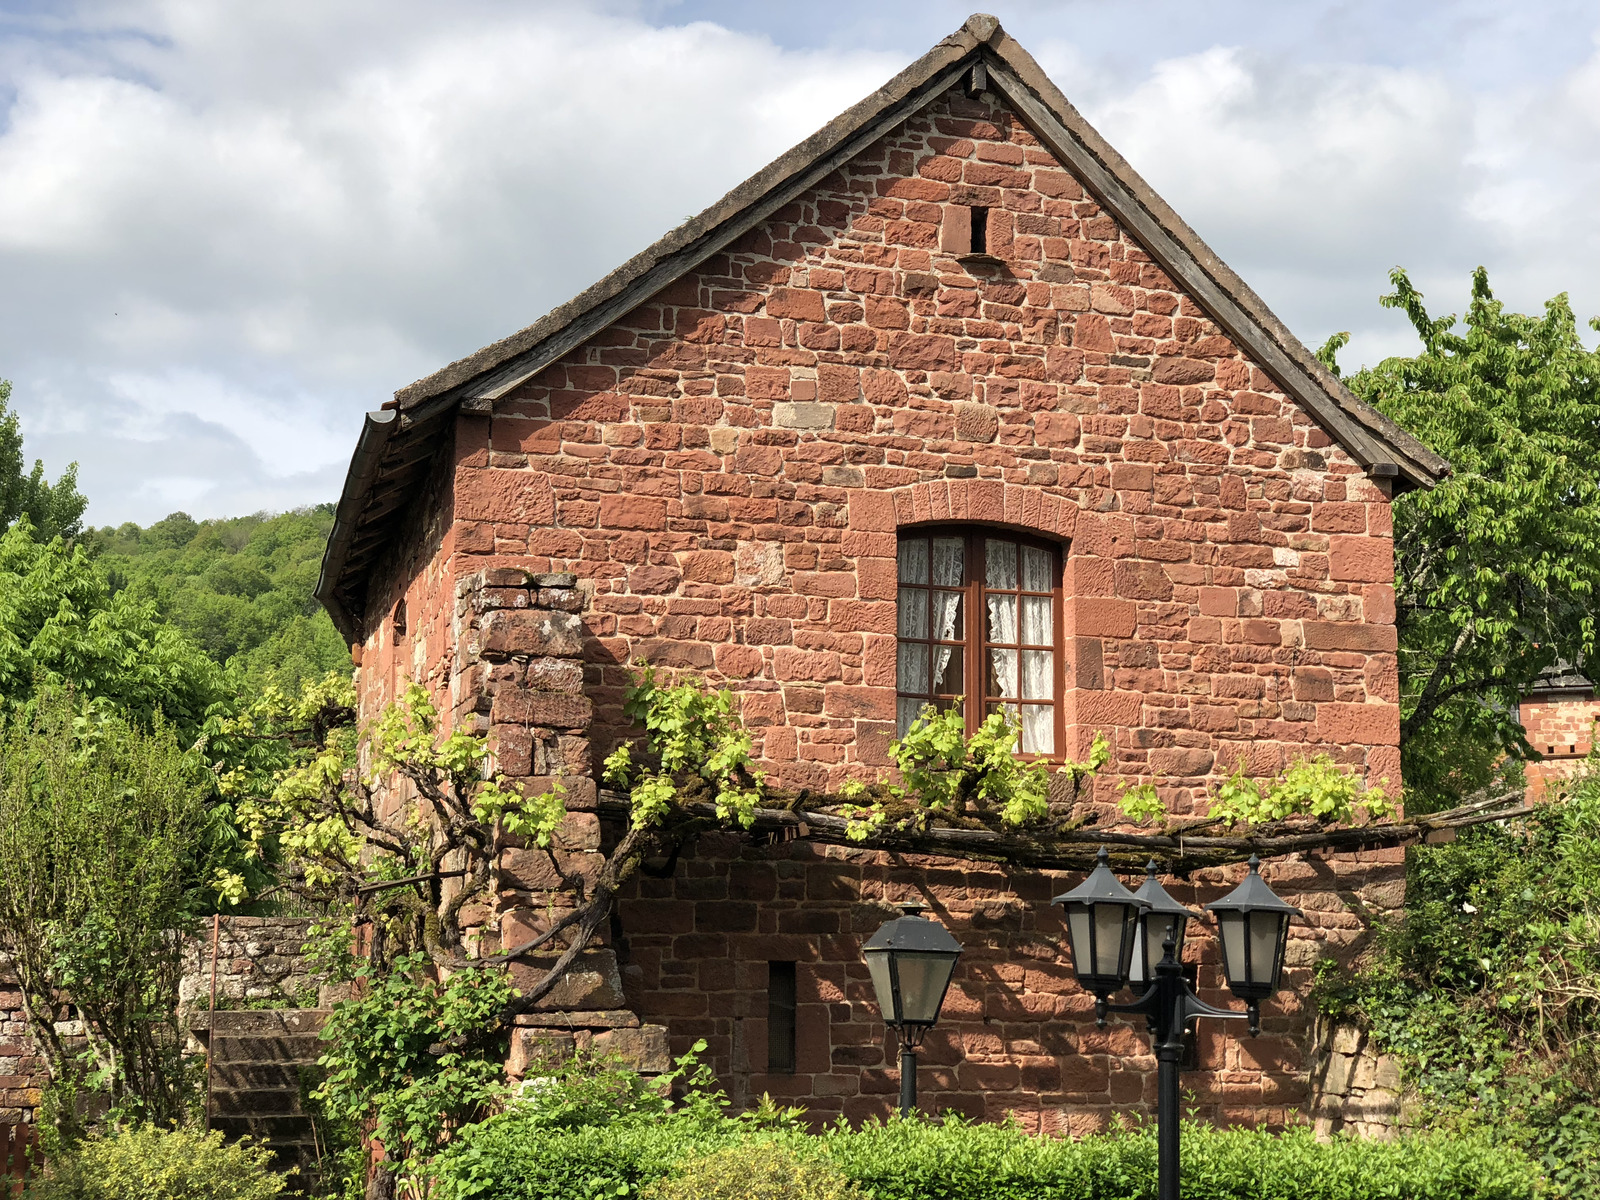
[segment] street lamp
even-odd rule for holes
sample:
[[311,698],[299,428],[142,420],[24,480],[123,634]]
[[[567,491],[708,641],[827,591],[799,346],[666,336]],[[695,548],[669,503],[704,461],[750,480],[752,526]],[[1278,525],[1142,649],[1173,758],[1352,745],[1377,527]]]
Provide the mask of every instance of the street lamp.
[[900,1112],[908,1117],[916,1105],[916,1050],[937,1019],[962,947],[943,926],[920,915],[928,907],[918,902],[899,903],[903,915],[882,925],[862,948],[884,1021],[898,1030],[901,1050]]
[[[1199,1017],[1248,1020],[1252,1037],[1259,1032],[1259,1004],[1279,989],[1289,919],[1303,914],[1273,894],[1259,873],[1259,860],[1252,855],[1246,879],[1229,895],[1206,907],[1217,914],[1228,988],[1248,1005],[1245,1012],[1215,1008],[1198,999],[1183,977],[1179,959],[1188,921],[1199,916],[1176,902],[1156,881],[1154,862],[1147,867],[1147,879],[1137,894],[1126,891],[1110,871],[1107,850],[1100,848],[1097,866],[1083,885],[1053,900],[1066,908],[1068,937],[1078,981],[1095,995],[1097,1024],[1103,1026],[1108,1011],[1145,1014],[1158,1064],[1158,1108],[1159,1200],[1179,1200],[1180,1067],[1185,1029]],[[1120,960],[1120,975],[1108,973],[1102,930],[1125,930],[1129,948]],[[1147,989],[1133,1004],[1109,1004],[1109,996],[1128,984],[1130,978]],[[1153,943],[1160,938],[1159,957]]]
[[1146,907],[1138,918],[1133,957],[1130,965],[1129,980],[1134,986],[1147,985],[1155,979],[1158,965],[1164,956],[1164,944],[1169,938],[1174,942],[1173,957],[1181,963],[1188,921],[1202,916],[1179,903],[1162,887],[1157,878],[1157,863],[1152,859],[1146,866],[1147,878],[1133,897],[1146,903]]

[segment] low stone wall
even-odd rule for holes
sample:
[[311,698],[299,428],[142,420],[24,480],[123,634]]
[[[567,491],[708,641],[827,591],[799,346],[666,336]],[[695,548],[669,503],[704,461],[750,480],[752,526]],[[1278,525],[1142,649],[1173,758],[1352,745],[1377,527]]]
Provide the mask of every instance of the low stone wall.
[[42,1069],[23,1008],[21,992],[9,976],[0,977],[0,1125],[31,1123],[40,1101],[39,1087]]
[[1343,1132],[1380,1140],[1392,1139],[1411,1125],[1413,1106],[1407,1099],[1398,1061],[1375,1048],[1367,1032],[1354,1025],[1319,1018],[1315,1033],[1316,1051],[1310,1074],[1312,1094],[1310,1108],[1318,1138]]
[[[216,995],[218,1008],[317,1008],[319,987],[304,947],[312,923],[310,918],[226,916],[221,919],[216,954]],[[185,944],[179,1010],[187,1014],[210,1008],[212,972],[212,930],[209,924]]]

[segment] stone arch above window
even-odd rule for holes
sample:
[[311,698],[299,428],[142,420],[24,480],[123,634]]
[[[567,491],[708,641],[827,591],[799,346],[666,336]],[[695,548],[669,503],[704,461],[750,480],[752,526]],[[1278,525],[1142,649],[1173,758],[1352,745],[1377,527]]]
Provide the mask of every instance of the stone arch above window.
[[939,480],[901,487],[891,492],[897,527],[940,521],[989,523],[1039,531],[1049,537],[1070,540],[1075,531],[1077,508],[1073,502],[1036,487],[993,480]]
[[1055,757],[1064,745],[1063,560],[1059,543],[993,525],[963,523],[920,526],[900,530],[897,536],[897,733],[903,737],[924,707],[961,708],[969,737],[990,713],[1005,711],[1021,723],[1020,753],[1029,756]]

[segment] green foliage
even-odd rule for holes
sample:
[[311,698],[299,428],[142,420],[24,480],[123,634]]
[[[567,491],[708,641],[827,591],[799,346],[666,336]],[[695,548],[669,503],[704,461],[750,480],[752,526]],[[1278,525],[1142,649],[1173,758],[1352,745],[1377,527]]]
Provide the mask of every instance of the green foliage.
[[[0,943],[21,985],[32,1031],[42,1049],[51,1080],[60,1137],[76,1136],[74,1095],[80,1088],[108,1096],[118,1114],[166,1121],[182,1117],[194,1101],[190,1065],[184,1061],[176,1018],[182,935],[192,926],[204,878],[204,774],[159,717],[147,733],[115,718],[84,718],[70,693],[43,696],[31,720],[14,713],[0,729]],[[56,1008],[64,992],[82,1018],[88,1044],[80,1050],[68,1044],[55,1027]]]
[[1560,662],[1581,663],[1594,653],[1596,584],[1600,582],[1600,353],[1584,347],[1565,294],[1547,302],[1543,317],[1509,313],[1492,295],[1484,270],[1475,271],[1463,332],[1455,332],[1456,317],[1432,318],[1403,270],[1390,274],[1395,290],[1380,302],[1407,314],[1423,346],[1417,356],[1392,358],[1346,379],[1350,387],[1451,462],[1455,472],[1434,488],[1408,492],[1394,503],[1397,608],[1403,717],[1401,750],[1411,806],[1445,806],[1492,782],[1504,757],[1532,757],[1517,720],[1517,700],[1531,682]]
[[1371,820],[1392,814],[1393,806],[1382,786],[1363,789],[1359,781],[1341,768],[1325,753],[1297,759],[1276,778],[1266,783],[1245,775],[1242,761],[1229,779],[1216,787],[1208,816],[1231,824],[1261,824],[1301,815],[1310,816],[1324,823],[1350,823],[1359,815]]
[[266,1148],[244,1143],[224,1145],[222,1134],[188,1129],[167,1130],[147,1125],[125,1128],[83,1141],[68,1154],[51,1159],[45,1173],[27,1185],[23,1200],[273,1200],[282,1195],[285,1179],[270,1170],[271,1154]]
[[921,805],[934,814],[959,815],[970,806],[979,811],[997,811],[1006,824],[1019,825],[1048,815],[1050,769],[1042,760],[1022,761],[1014,755],[1021,726],[1003,711],[989,714],[970,739],[965,736],[964,716],[955,708],[940,710],[930,705],[914,720],[905,737],[891,743],[890,752],[901,771],[906,791],[917,796]]
[[442,983],[424,954],[401,955],[384,971],[365,961],[354,970],[358,997],[336,1004],[321,1034],[328,1048],[318,1063],[328,1072],[314,1095],[327,1119],[352,1126],[375,1120],[373,1132],[389,1160],[407,1173],[438,1150],[452,1131],[483,1116],[502,1091],[508,1032],[503,1025],[504,1009],[514,994],[504,968],[470,967],[451,972]]
[[132,524],[87,531],[84,540],[106,570],[114,588],[127,591],[131,598],[153,602],[159,611],[217,662],[231,666],[237,692],[247,696],[272,683],[291,696],[305,683],[333,671],[350,672],[348,648],[312,593],[320,571],[320,561],[333,520],[331,504],[283,513],[198,522],[178,512],[144,529]]
[[1376,959],[1351,982],[1324,971],[1318,990],[1325,1011],[1365,1022],[1379,1045],[1399,1058],[1406,1076],[1438,1121],[1479,1128],[1491,1139],[1525,1150],[1543,1163],[1562,1195],[1589,1200],[1600,1196],[1600,951],[1600,775],[1589,773],[1564,796],[1517,823],[1466,829],[1454,843],[1414,848],[1408,858],[1407,909],[1395,923],[1381,928]]
[[641,760],[636,761],[634,743],[623,743],[606,758],[603,771],[606,782],[630,792],[633,824],[643,829],[660,823],[679,794],[689,800],[705,799],[714,804],[718,818],[750,826],[760,799],[764,776],[751,770],[752,740],[738,717],[735,697],[726,689],[710,692],[694,679],[664,686],[653,668],[643,664],[625,694],[625,715],[644,726],[646,734]]
[[82,548],[58,540],[40,543],[24,518],[0,537],[0,698],[26,706],[39,688],[71,687],[81,701],[146,723],[160,712],[188,738],[197,731],[209,706],[224,696],[222,673],[180,632],[161,620],[153,603],[126,593],[113,594],[105,577]]
[[1161,801],[1154,785],[1148,782],[1130,787],[1125,781],[1118,784],[1118,807],[1129,820],[1138,823],[1152,818],[1159,822],[1164,822],[1169,814],[1165,803]]
[[1043,760],[1022,760],[1015,755],[1021,726],[1004,711],[991,713],[969,739],[965,732],[965,720],[959,708],[937,708],[928,704],[913,722],[904,738],[890,742],[889,751],[900,771],[902,784],[847,784],[841,793],[848,802],[866,802],[853,810],[846,834],[854,840],[866,840],[893,819],[903,825],[924,825],[932,815],[955,820],[972,819],[1014,828],[1047,821],[1051,815],[1051,774],[1066,776],[1074,799],[1081,782],[1109,762],[1109,745],[1097,732],[1087,762],[1065,762],[1053,770]]
[[9,528],[25,517],[39,540],[47,542],[57,537],[70,540],[78,535],[87,500],[76,488],[77,463],[71,464],[53,485],[46,480],[42,461],[36,460],[30,473],[24,474],[23,442],[17,415],[8,409],[13,386],[10,381],[0,379],[0,528]]
[[644,1200],[840,1200],[869,1200],[869,1195],[850,1181],[839,1168],[822,1159],[801,1156],[793,1147],[769,1141],[743,1143],[680,1161],[672,1174],[643,1190]]
[[[1123,1129],[1080,1140],[1029,1136],[1013,1124],[972,1124],[957,1117],[869,1122],[857,1131],[842,1123],[813,1136],[792,1112],[772,1109],[729,1117],[695,1084],[675,1107],[574,1106],[551,1097],[572,1085],[555,1079],[536,1093],[541,1111],[515,1103],[504,1113],[464,1130],[433,1164],[437,1200],[592,1200],[602,1197],[761,1196],[795,1194],[760,1189],[761,1171],[791,1171],[835,1188],[841,1176],[877,1200],[1142,1200],[1154,1195],[1157,1156],[1153,1128]],[[1524,1157],[1477,1136],[1426,1135],[1384,1143],[1341,1138],[1321,1144],[1304,1128],[1277,1134],[1187,1124],[1183,1130],[1183,1194],[1210,1200],[1532,1200],[1539,1188],[1539,1172]],[[582,1122],[553,1123],[536,1114],[552,1109],[585,1114]],[[687,1178],[699,1181],[703,1191],[674,1191]]]

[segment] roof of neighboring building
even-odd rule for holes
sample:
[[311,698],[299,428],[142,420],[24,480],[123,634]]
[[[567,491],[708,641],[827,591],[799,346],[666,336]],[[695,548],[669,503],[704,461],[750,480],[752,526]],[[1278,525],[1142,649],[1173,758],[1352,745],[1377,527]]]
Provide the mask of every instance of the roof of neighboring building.
[[991,16],[979,13],[900,74],[716,202],[571,300],[529,326],[399,390],[383,410],[367,414],[344,486],[316,593],[346,636],[354,640],[362,634],[366,573],[394,533],[449,417],[459,408],[488,412],[495,401],[721,250],[959,82],[979,64],[987,73],[987,86],[1001,97],[1054,156],[1259,365],[1364,467],[1405,487],[1429,486],[1449,471],[1448,463],[1350,392],[1082,117],[1027,53]]
[[1573,664],[1565,661],[1557,661],[1547,672],[1536,680],[1524,693],[1525,697],[1558,693],[1574,693],[1593,692],[1596,685]]

